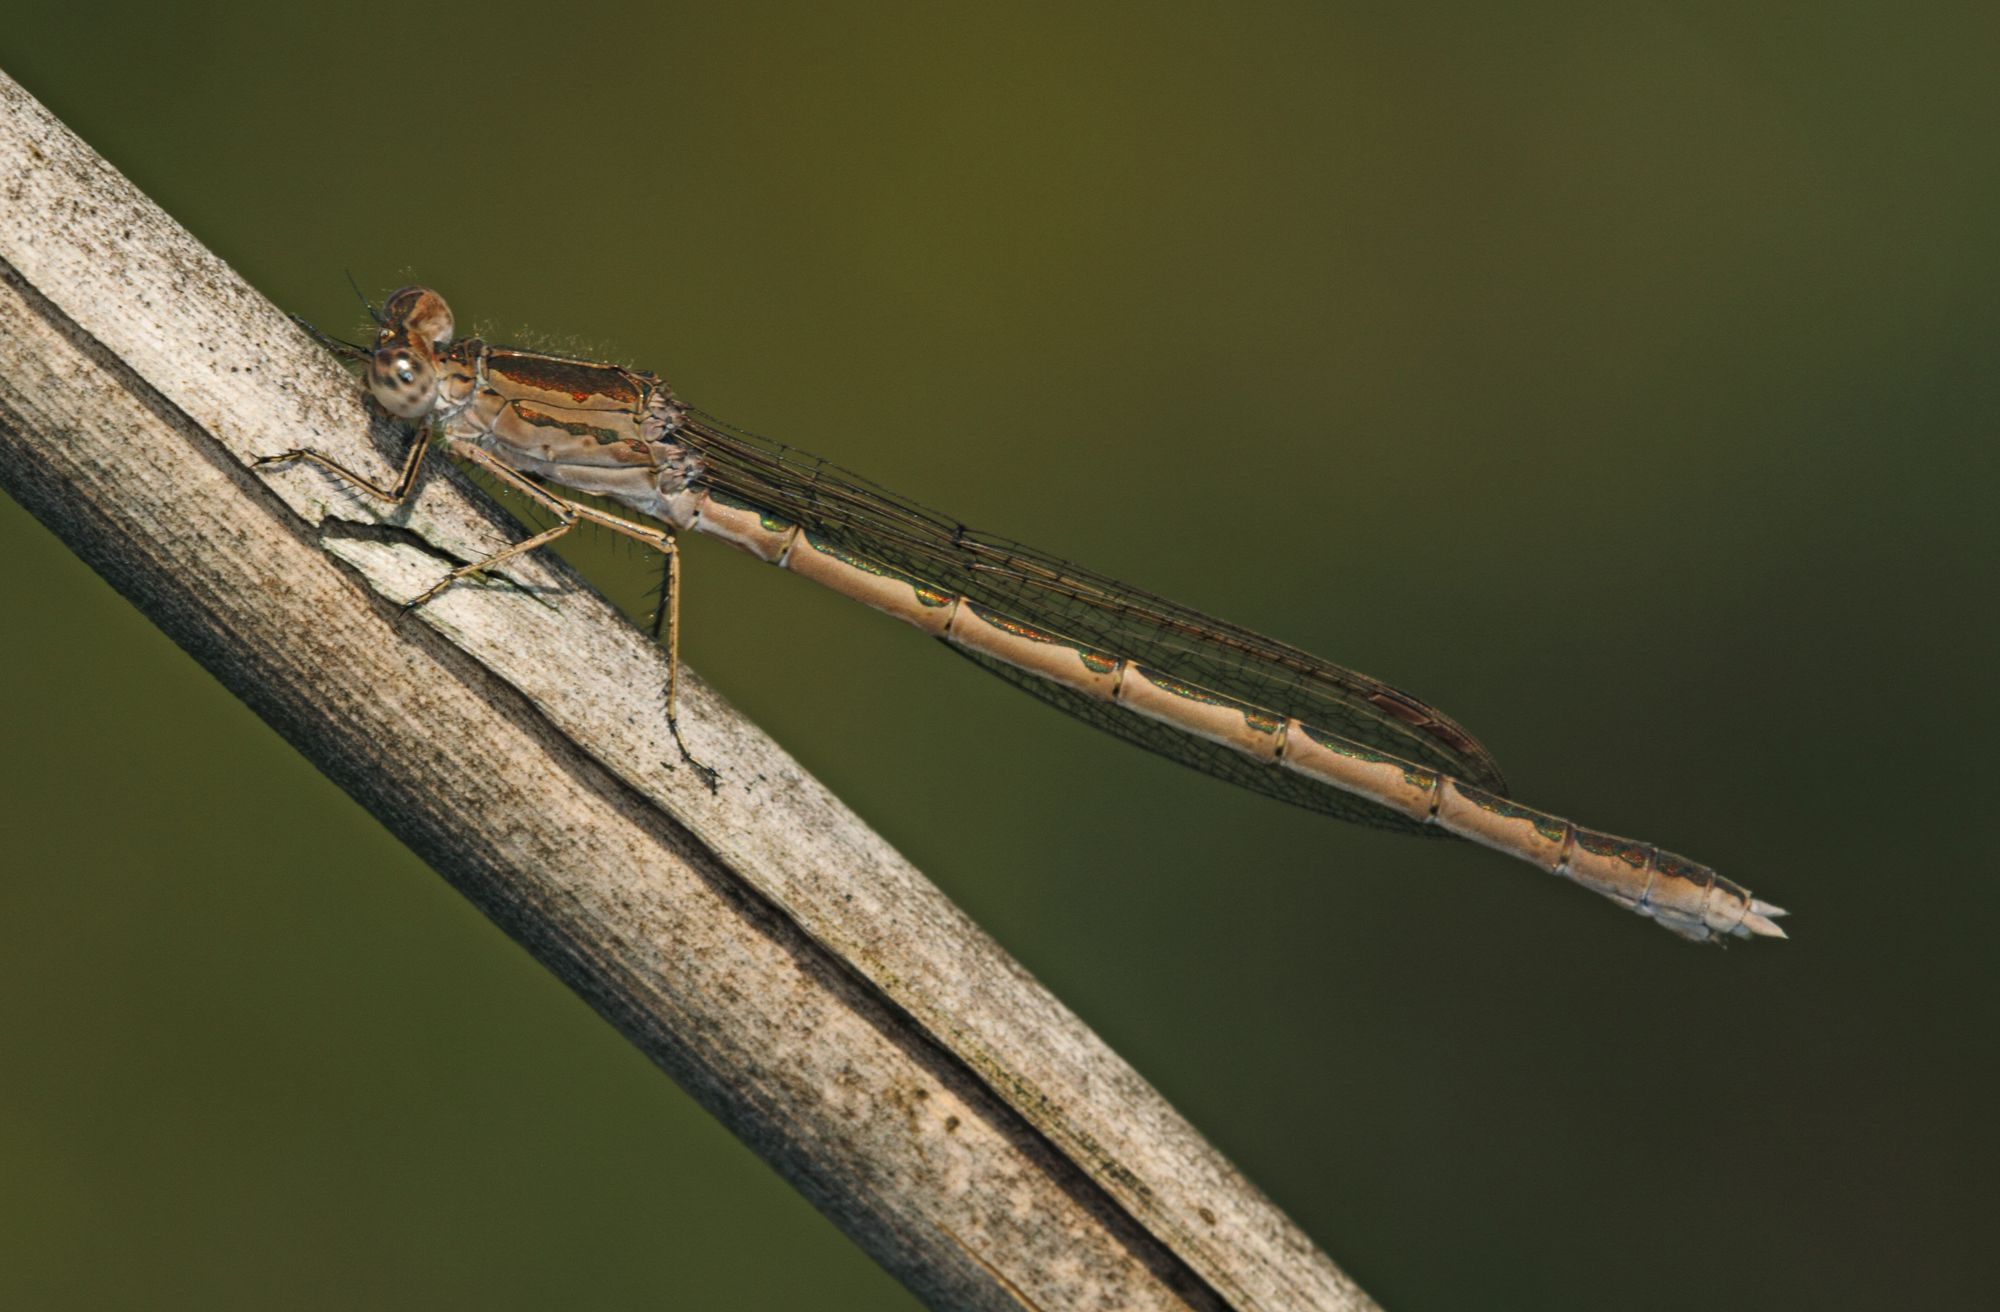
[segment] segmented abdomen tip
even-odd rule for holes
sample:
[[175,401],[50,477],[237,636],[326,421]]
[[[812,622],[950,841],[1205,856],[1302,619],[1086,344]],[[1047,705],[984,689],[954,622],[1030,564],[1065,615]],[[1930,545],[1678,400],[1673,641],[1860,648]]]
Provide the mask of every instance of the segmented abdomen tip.
[[1775,923],[1775,918],[1788,914],[1784,908],[1753,898],[1741,922],[1741,927],[1757,935],[1785,939],[1789,937],[1782,928]]

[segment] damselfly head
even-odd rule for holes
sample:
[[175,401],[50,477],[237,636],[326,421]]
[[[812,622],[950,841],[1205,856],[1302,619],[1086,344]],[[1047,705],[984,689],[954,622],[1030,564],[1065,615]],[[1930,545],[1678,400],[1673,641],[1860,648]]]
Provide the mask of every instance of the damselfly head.
[[369,367],[368,386],[380,404],[393,416],[414,420],[431,413],[439,391],[438,355],[449,346],[455,327],[452,313],[441,296],[427,288],[412,285],[394,292],[383,305],[381,328]]

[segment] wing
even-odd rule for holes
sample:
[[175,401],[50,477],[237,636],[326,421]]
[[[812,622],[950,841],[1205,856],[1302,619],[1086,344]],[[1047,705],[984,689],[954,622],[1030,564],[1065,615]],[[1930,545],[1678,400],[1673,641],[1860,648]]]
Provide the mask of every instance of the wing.
[[[1504,797],[1505,782],[1487,750],[1451,719],[1410,694],[1287,645],[1002,537],[974,530],[816,457],[693,410],[672,437],[697,453],[706,465],[699,482],[804,527],[837,545],[1056,635],[1141,664],[1201,688],[1303,721],[1389,755],[1425,765]],[[1410,832],[1437,832],[1394,812],[982,657],[962,650],[961,654],[1079,719],[1196,769],[1285,801],[1355,821]]]

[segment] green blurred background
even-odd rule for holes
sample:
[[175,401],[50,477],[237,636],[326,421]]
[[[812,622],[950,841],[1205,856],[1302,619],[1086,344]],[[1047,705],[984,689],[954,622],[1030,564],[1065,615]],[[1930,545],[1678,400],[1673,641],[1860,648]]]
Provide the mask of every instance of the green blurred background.
[[[1974,1301],[1992,1228],[1995,875],[1985,766],[1993,699],[1999,22],[1991,5],[823,5],[119,6],[13,0],[0,31],[0,64],[286,310],[358,331],[346,269],[376,293],[418,278],[444,290],[468,327],[655,367],[700,405],[830,455],[916,498],[1298,643],[1430,697],[1486,740],[1526,801],[1687,851],[1794,909],[1794,943],[1706,952],[1491,853],[1364,832],[1234,791],[1092,734],[883,620],[708,543],[693,546],[684,612],[691,663],[840,792],[1105,1036],[1377,1297],[1393,1308],[1949,1307]],[[0,503],[8,575],[1,700],[0,1303],[10,1307],[903,1307],[906,1294],[9,501]],[[605,540],[573,553],[607,593],[642,608],[651,564]]]

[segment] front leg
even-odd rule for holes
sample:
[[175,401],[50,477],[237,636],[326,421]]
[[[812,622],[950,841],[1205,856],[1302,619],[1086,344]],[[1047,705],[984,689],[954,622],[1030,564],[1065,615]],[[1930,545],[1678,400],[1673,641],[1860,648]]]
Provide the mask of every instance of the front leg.
[[393,487],[383,487],[365,476],[349,469],[320,452],[308,449],[297,449],[252,459],[251,466],[257,468],[293,461],[305,461],[321,468],[385,501],[392,507],[402,504],[409,496],[416,482],[432,442],[431,424],[427,421],[416,430],[415,438]]
[[489,472],[511,487],[527,496],[558,519],[554,526],[481,559],[454,569],[429,588],[403,604],[405,612],[424,605],[459,580],[484,574],[500,564],[549,544],[569,532],[576,524],[584,507],[551,494],[513,468],[471,442],[452,440],[450,444],[454,455]]

